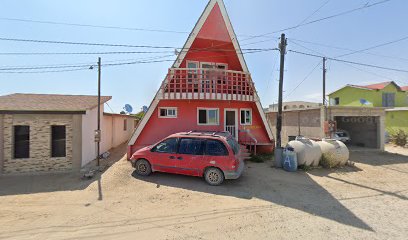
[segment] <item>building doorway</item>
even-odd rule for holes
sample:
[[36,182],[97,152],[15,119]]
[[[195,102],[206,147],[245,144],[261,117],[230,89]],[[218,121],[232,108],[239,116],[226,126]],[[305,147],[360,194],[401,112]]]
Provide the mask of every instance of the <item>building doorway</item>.
[[238,140],[238,110],[236,109],[225,109],[224,112],[225,119],[224,120],[225,126],[224,130],[231,133],[232,136],[237,140]]

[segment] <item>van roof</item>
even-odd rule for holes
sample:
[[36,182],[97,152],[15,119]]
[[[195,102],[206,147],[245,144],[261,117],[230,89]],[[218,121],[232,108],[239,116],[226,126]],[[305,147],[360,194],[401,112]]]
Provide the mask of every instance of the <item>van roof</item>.
[[173,137],[185,137],[189,136],[194,137],[204,137],[209,138],[207,137],[214,138],[228,138],[232,135],[228,132],[212,131],[192,131],[188,132],[183,132],[177,133],[170,135]]

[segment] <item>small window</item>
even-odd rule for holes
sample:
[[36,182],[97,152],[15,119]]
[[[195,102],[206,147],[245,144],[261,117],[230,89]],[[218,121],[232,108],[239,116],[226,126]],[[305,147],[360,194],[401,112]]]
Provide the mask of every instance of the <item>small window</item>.
[[198,124],[201,125],[219,125],[219,110],[217,109],[198,109]]
[[217,140],[207,140],[206,145],[206,151],[207,155],[214,156],[228,156],[228,151],[223,143]]
[[395,93],[383,93],[382,96],[382,103],[383,107],[395,107]]
[[165,153],[176,153],[177,139],[178,138],[169,138],[171,139],[167,139],[160,143],[155,146],[152,150],[152,152]]
[[180,154],[199,155],[203,155],[204,141],[200,139],[192,139],[184,138],[180,140],[180,141],[178,153]]
[[177,118],[177,108],[159,108],[159,117],[162,118]]
[[335,98],[334,99],[334,105],[337,105],[335,106],[340,105],[340,99],[341,98],[337,97]]
[[252,110],[250,109],[242,109],[241,112],[241,121],[240,119],[241,125],[252,125]]
[[124,123],[123,128],[124,131],[127,131],[127,119],[124,119]]
[[28,126],[14,126],[14,158],[16,159],[29,158],[29,151],[30,143],[29,145],[30,133],[30,127]]
[[54,157],[65,157],[66,155],[66,127],[64,126],[51,126],[52,144],[51,156]]

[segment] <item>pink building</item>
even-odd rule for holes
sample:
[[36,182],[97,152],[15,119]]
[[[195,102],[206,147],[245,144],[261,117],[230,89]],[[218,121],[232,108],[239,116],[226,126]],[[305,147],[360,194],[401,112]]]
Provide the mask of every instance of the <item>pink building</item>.
[[128,156],[132,155],[135,151],[145,146],[153,144],[165,137],[176,132],[199,130],[200,131],[228,131],[237,139],[240,144],[245,145],[262,152],[272,152],[274,142],[271,129],[268,124],[253,82],[229,18],[222,0],[210,0],[207,6],[190,35],[178,57],[170,69],[161,86],[153,100],[145,116],[138,126],[129,142]]

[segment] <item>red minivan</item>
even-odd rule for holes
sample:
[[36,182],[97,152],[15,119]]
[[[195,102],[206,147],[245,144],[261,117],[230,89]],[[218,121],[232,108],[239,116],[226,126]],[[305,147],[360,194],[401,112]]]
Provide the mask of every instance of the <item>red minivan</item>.
[[135,152],[130,159],[132,165],[136,170],[139,175],[145,176],[149,175],[153,172],[163,172],[203,177],[209,185],[220,185],[226,179],[235,179],[239,178],[243,171],[244,167],[243,157],[241,155],[240,146],[234,138],[227,132],[192,132],[194,131],[174,134],[169,136],[158,143],[141,149]]

